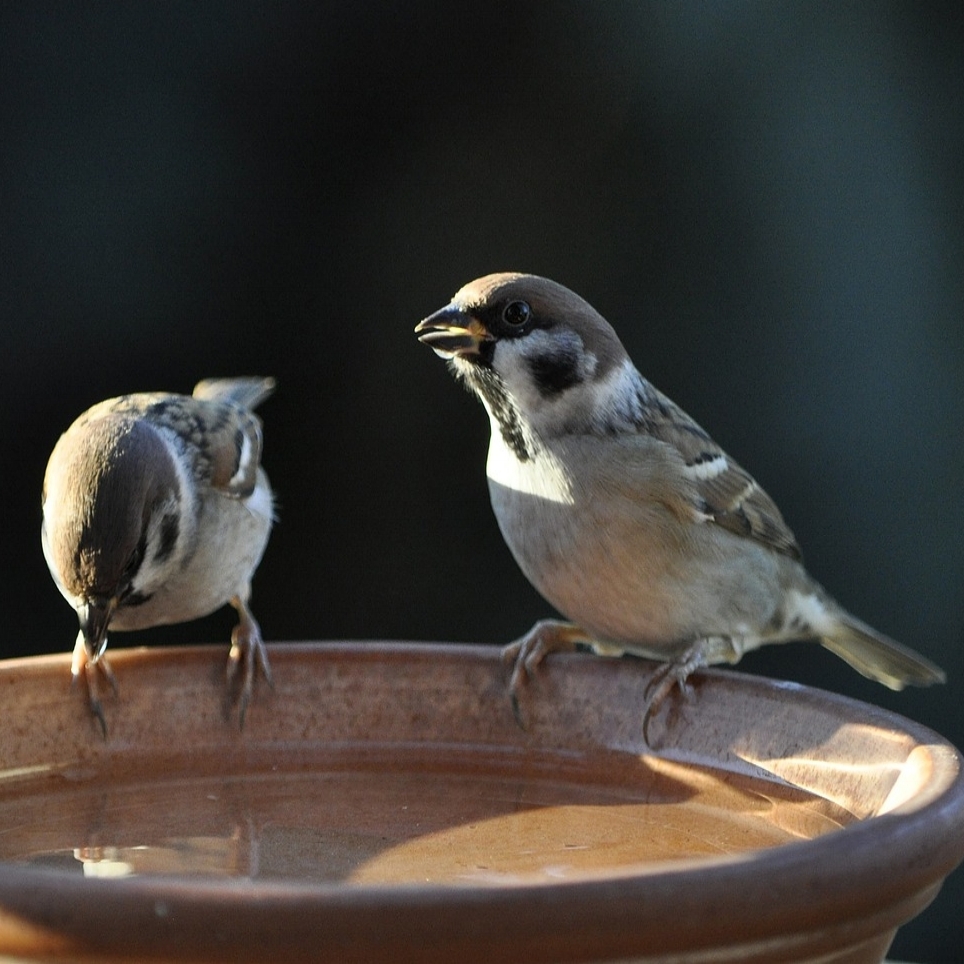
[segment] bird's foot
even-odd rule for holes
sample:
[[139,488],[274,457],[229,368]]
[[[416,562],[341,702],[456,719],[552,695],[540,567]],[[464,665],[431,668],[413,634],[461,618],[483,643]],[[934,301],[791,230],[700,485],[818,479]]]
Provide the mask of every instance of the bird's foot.
[[527,682],[533,678],[539,666],[553,652],[573,652],[579,644],[592,644],[583,630],[573,624],[555,620],[541,620],[535,624],[528,633],[504,647],[501,652],[502,662],[513,666],[508,686],[513,713],[519,726],[523,729],[528,728],[521,708],[520,697]]
[[103,651],[97,658],[91,657],[87,651],[83,634],[79,634],[73,653],[71,666],[72,686],[83,672],[86,681],[89,708],[94,718],[98,721],[103,737],[107,739],[107,725],[100,694],[100,678],[105,678],[116,698],[119,688],[113,671]]
[[240,687],[237,700],[239,713],[239,726],[243,729],[246,711],[252,697],[256,672],[259,666],[264,677],[270,686],[273,682],[266,647],[263,640],[260,628],[246,604],[240,597],[234,597],[230,603],[238,612],[240,619],[239,623],[232,632],[231,643],[227,666],[227,677],[229,684],[233,683],[240,669]]
[[644,692],[643,736],[646,744],[652,746],[649,731],[652,720],[675,687],[687,698],[690,692],[687,682],[692,673],[709,665],[721,662],[736,662],[742,652],[731,637],[717,636],[701,639],[692,644],[674,659],[657,667]]

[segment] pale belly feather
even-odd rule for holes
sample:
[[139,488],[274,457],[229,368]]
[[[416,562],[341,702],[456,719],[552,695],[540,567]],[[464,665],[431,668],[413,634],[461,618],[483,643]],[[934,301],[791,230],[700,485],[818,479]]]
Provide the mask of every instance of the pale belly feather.
[[237,595],[245,599],[249,592],[251,578],[265,550],[272,524],[270,497],[261,498],[260,491],[247,502],[215,494],[208,496],[201,510],[196,549],[187,564],[168,578],[143,605],[118,610],[111,622],[111,630],[125,631],[145,628],[154,625],[179,623],[199,618],[219,609]]
[[[695,523],[683,527],[668,507],[650,496],[658,466],[649,474],[645,465],[633,464],[633,485],[613,484],[614,474],[591,453],[580,460],[582,473],[562,472],[559,464],[521,463],[490,451],[489,486],[492,504],[503,535],[518,564],[539,592],[568,619],[583,628],[594,638],[662,658],[680,653],[696,638],[712,635],[745,635],[750,646],[774,614],[780,563],[774,554],[736,536]],[[734,565],[733,545],[722,551],[721,541],[739,540],[739,550],[756,556],[753,566]]]

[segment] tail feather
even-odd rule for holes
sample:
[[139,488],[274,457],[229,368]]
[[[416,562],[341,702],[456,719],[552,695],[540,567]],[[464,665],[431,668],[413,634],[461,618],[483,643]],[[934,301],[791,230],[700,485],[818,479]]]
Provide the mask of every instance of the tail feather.
[[216,401],[231,402],[240,405],[249,410],[253,409],[273,392],[276,383],[272,377],[239,377],[237,378],[209,378],[198,382],[193,391],[194,398]]
[[842,612],[837,614],[836,624],[833,635],[821,636],[822,645],[844,660],[859,673],[894,690],[901,690],[906,685],[925,686],[945,682],[946,676],[942,669],[922,655],[878,632],[849,614]]

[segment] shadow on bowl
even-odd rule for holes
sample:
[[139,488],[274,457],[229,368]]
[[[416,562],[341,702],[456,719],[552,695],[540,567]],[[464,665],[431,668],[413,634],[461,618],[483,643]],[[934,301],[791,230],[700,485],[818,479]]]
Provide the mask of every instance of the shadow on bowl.
[[34,959],[377,962],[794,961],[879,962],[900,925],[924,909],[964,854],[964,784],[959,753],[939,736],[892,713],[813,689],[718,670],[698,673],[687,695],[673,694],[649,726],[653,749],[642,738],[642,697],[654,666],[644,661],[554,655],[528,688],[525,731],[516,724],[506,693],[506,672],[493,647],[383,642],[272,645],[273,688],[259,683],[242,733],[225,696],[223,647],[110,651],[121,693],[105,703],[110,735],[105,742],[79,691],[71,689],[66,655],[0,662],[6,723],[0,735],[0,952]]

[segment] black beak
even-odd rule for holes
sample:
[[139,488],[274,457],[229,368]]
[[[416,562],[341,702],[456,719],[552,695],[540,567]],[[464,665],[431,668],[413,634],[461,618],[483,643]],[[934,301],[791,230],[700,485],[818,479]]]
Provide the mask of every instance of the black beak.
[[422,320],[414,329],[421,342],[429,346],[440,356],[444,358],[479,356],[483,343],[493,340],[491,335],[482,323],[455,305],[451,304]]
[[113,597],[109,599],[89,599],[79,611],[80,627],[84,640],[89,662],[96,662],[104,652],[107,644],[107,632],[109,624],[117,605],[117,598]]

